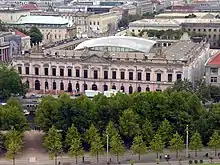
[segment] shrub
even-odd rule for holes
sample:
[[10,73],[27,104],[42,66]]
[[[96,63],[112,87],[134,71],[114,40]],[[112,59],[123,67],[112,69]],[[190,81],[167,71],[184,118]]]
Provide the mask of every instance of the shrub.
[[197,164],[198,164],[198,160],[194,160],[194,163]]
[[191,160],[189,160],[189,164],[192,164],[194,162]]
[[200,160],[200,164],[204,163],[203,162],[203,160]]

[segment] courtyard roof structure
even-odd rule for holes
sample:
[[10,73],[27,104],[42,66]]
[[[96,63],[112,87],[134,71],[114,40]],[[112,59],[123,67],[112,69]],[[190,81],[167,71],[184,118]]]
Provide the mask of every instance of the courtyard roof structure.
[[134,50],[138,52],[148,53],[153,46],[156,42],[156,41],[149,40],[142,38],[135,37],[121,36],[110,36],[108,37],[104,37],[87,40],[79,44],[74,50],[82,50],[86,48],[103,47],[118,47],[123,48],[130,49]]

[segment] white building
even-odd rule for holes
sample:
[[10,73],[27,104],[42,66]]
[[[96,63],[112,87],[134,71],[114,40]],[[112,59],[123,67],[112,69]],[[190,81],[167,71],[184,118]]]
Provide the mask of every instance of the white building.
[[11,23],[15,23],[23,16],[28,16],[30,15],[30,11],[15,9],[1,9],[0,12],[0,20],[4,22]]

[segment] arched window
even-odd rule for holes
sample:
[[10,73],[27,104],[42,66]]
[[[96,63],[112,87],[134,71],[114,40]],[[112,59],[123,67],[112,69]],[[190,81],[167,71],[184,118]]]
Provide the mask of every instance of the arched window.
[[28,80],[27,79],[26,84],[27,89],[31,88],[30,87],[29,85],[30,85]]
[[39,80],[35,80],[35,90],[40,90],[40,81]]
[[125,92],[124,91],[124,86],[121,86],[121,91]]
[[72,83],[70,81],[68,84],[68,90],[67,88],[68,92],[72,92]]
[[95,84],[92,85],[92,90],[97,90],[97,85]]
[[84,91],[88,89],[87,84],[84,84],[83,87],[84,87]]
[[45,81],[45,90],[48,89],[49,89],[49,85],[47,81]]
[[53,90],[56,90],[56,82],[54,80],[53,85]]
[[133,87],[131,86],[129,86],[129,94],[132,94],[133,92]]
[[60,90],[64,90],[64,83],[62,81],[60,84]]
[[141,92],[141,88],[140,85],[137,89],[138,92]]
[[104,91],[107,91],[108,89],[108,87],[105,83],[103,86]]
[[114,85],[112,85],[112,89],[116,90],[116,86]]
[[76,91],[79,92],[80,91],[80,87],[79,83],[76,83]]
[[146,91],[150,91],[150,89],[148,85],[146,88]]

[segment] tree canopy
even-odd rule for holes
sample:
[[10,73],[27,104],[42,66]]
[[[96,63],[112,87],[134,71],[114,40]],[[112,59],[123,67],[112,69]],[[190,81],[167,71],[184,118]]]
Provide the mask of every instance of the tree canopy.
[[30,42],[31,40],[31,45],[35,45],[41,43],[43,39],[43,35],[37,27],[32,27],[29,32],[29,35],[31,38]]

